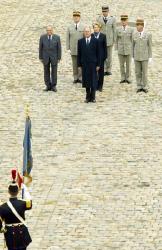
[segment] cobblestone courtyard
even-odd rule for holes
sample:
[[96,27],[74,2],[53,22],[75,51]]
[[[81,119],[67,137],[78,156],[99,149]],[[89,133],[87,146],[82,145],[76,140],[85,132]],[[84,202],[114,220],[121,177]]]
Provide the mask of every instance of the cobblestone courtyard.
[[[85,0],[1,0],[0,13],[1,18],[0,27],[0,56],[1,60],[0,75],[0,176],[0,201],[3,202],[7,199],[6,192],[11,167],[22,167],[22,145],[24,132],[25,112],[25,105],[29,103],[32,122],[34,167],[33,174],[32,194],[33,198],[33,210],[27,213],[27,221],[33,240],[28,250],[162,250],[162,65],[161,61],[162,55],[162,0],[117,0],[108,2],[112,14],[116,15],[118,22],[120,15],[127,12],[133,22],[139,16],[145,17],[147,28],[153,34],[153,62],[149,66],[149,93],[137,95],[134,74],[134,65],[132,65],[133,85],[120,85],[119,65],[117,54],[114,50],[113,75],[105,79],[104,93],[97,93],[97,104],[84,104],[84,91],[78,83],[75,87],[72,83],[71,60],[70,56],[65,49],[66,28],[71,21],[72,12],[74,8],[81,10],[84,23],[91,24],[100,12],[101,7],[104,2],[96,0],[89,1]],[[42,66],[38,59],[38,44],[39,38],[47,24],[54,24],[57,33],[61,35],[63,50],[63,58],[59,66],[58,93],[46,93],[42,91],[44,87]],[[3,249],[3,238],[0,234],[0,249]]]

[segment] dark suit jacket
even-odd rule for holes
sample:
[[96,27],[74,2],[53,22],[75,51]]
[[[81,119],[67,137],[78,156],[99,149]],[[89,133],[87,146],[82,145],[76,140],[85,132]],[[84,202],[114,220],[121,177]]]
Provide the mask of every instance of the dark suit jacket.
[[52,35],[52,40],[51,38],[50,42],[49,42],[47,34],[40,36],[39,49],[39,58],[41,61],[42,59],[44,64],[48,64],[49,60],[51,60],[51,62],[54,66],[55,65],[58,63],[58,60],[61,60],[61,44],[60,37],[57,35]]
[[[101,60],[102,62],[106,60],[107,58],[107,42],[106,35],[102,33],[100,33],[99,36],[98,40],[99,42],[100,48]],[[95,37],[94,33],[93,32],[92,36]]]
[[91,63],[95,64],[95,65],[100,67],[101,63],[101,59],[100,48],[99,44],[98,39],[96,39],[92,36],[91,35],[91,40],[89,45],[87,46],[86,44],[86,40],[87,39],[83,38],[78,41],[78,67],[83,67],[81,66],[88,64],[86,63]]

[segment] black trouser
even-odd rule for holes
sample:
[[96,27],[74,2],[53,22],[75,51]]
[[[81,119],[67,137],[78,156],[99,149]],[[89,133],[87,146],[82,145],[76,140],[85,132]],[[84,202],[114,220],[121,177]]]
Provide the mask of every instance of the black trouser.
[[46,85],[48,89],[51,89],[57,85],[57,63],[56,65],[52,65],[50,60],[49,60],[48,64],[45,65],[44,63],[44,80]]
[[11,227],[6,225],[6,230],[7,228],[5,235],[6,243],[8,250],[26,250],[28,245],[30,244],[32,240],[29,233],[28,228],[24,225],[15,225]]
[[22,249],[18,248],[20,249],[7,249],[10,250],[26,250],[28,248],[20,248]]
[[101,90],[102,90],[103,86],[104,78],[104,63],[103,61],[98,72],[98,88],[96,89]]
[[96,90],[92,88],[86,88],[86,100],[91,101],[95,100],[95,98]]

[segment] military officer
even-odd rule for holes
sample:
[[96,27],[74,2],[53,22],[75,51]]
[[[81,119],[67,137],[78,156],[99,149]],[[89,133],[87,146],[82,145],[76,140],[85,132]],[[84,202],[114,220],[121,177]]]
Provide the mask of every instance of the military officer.
[[78,50],[78,40],[82,38],[83,38],[83,34],[84,26],[81,22],[81,13],[78,11],[74,11],[73,14],[73,20],[74,22],[69,26],[67,30],[66,43],[66,47],[69,52],[70,52],[72,60],[73,70],[73,75],[74,79],[73,83],[81,83],[82,81],[82,76],[81,69],[78,68],[77,58]]
[[109,7],[107,6],[103,6],[102,9],[102,13],[103,15],[97,18],[97,22],[100,23],[101,27],[101,32],[105,34],[106,34],[107,42],[107,53],[108,57],[106,61],[105,62],[105,75],[112,75],[111,71],[112,67],[112,55],[113,45],[115,41],[116,29],[116,18],[114,16],[110,16],[109,11]]
[[147,76],[148,66],[148,62],[151,62],[152,60],[152,35],[144,30],[144,20],[140,18],[138,18],[136,22],[137,31],[134,33],[133,38],[133,56],[135,64],[135,70],[137,86],[137,93],[139,92],[143,92],[147,93],[148,91],[147,85],[148,81]]
[[19,187],[14,178],[11,184],[9,185],[8,190],[10,197],[8,201],[0,206],[0,231],[4,234],[6,243],[8,250],[26,250],[28,245],[30,244],[32,240],[28,231],[28,229],[25,220],[25,212],[26,210],[30,210],[32,207],[32,202],[31,197],[26,186],[23,183],[24,195],[24,200],[21,200],[17,198],[17,196],[19,192]]
[[[128,84],[131,83],[131,78],[130,80],[131,74],[131,66],[132,54],[132,50],[133,32],[134,32],[133,28],[129,27],[128,24],[128,15],[121,15],[121,27],[117,28],[116,33],[116,46],[115,46],[118,51],[118,54],[120,66],[121,79],[120,83],[122,83],[127,82]],[[126,70],[125,67],[125,63],[126,65]]]

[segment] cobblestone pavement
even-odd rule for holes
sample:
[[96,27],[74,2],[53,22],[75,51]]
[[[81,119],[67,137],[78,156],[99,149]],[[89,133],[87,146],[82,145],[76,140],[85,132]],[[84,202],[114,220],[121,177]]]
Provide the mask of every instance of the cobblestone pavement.
[[[33,241],[28,250],[145,250],[162,250],[162,154],[162,69],[161,65],[162,51],[161,43],[162,39],[162,0],[126,0],[108,1],[112,12],[119,19],[120,13],[128,13],[133,21],[139,16],[145,17],[148,29],[153,35],[153,61],[149,68],[150,90],[148,94],[135,94],[136,87],[134,79],[134,65],[132,65],[133,79],[133,85],[119,85],[119,67],[117,55],[114,51],[113,73],[111,77],[106,78],[104,92],[97,95],[97,104],[84,104],[84,91],[79,85],[75,86],[72,83],[71,63],[70,56],[65,50],[65,32],[68,25],[71,21],[71,15],[74,8],[82,10],[84,23],[90,24],[100,12],[100,8],[103,2],[96,0],[74,0],[2,0],[0,11],[1,20],[0,25],[0,56],[1,60],[0,75],[0,167],[1,171],[0,192],[1,203],[6,200],[6,190],[11,167],[19,166],[21,170],[22,160],[22,144],[24,132],[24,122],[25,118],[24,109],[26,104],[30,104],[32,123],[34,163],[32,193],[34,202],[32,211],[27,213],[27,220]],[[48,23],[54,24],[57,33],[61,35],[63,47],[63,59],[59,67],[58,93],[43,93],[43,70],[38,58],[38,40]],[[0,239],[0,249],[3,249],[3,239],[1,234]]]

